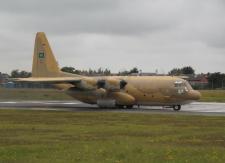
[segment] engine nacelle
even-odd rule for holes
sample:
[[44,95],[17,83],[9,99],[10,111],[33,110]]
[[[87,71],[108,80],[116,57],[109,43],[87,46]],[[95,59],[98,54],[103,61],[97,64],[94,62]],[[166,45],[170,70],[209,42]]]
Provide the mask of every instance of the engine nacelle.
[[116,104],[123,105],[134,105],[135,103],[135,98],[129,94],[128,93],[120,92],[113,92],[112,95],[116,101]]
[[121,89],[124,89],[127,84],[128,83],[124,80],[112,79],[108,79],[104,80],[100,80],[97,82],[97,86],[98,88],[102,88],[110,91],[117,91]]
[[83,90],[95,90],[96,88],[96,81],[88,80],[81,80],[80,82],[76,84],[76,87]]
[[126,93],[122,92],[114,92],[110,94],[111,98],[110,99],[106,98],[98,99],[97,101],[97,105],[100,107],[115,107],[117,105],[128,105],[126,106],[134,105],[135,103],[135,98],[132,96]]

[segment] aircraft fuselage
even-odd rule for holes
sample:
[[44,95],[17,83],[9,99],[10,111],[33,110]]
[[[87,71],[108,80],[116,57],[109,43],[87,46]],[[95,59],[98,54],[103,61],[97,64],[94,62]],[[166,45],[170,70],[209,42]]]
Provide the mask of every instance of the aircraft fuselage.
[[118,90],[110,90],[106,92],[102,92],[98,89],[88,90],[77,88],[72,87],[67,89],[66,93],[75,98],[86,103],[102,105],[113,105],[114,103],[120,105],[156,105],[169,106],[186,104],[191,102],[200,98],[200,93],[192,89],[188,82],[182,79],[176,77],[168,76],[112,76],[110,77],[95,77],[95,80],[111,80],[112,78],[118,80],[123,80],[127,82],[126,86],[118,92]]

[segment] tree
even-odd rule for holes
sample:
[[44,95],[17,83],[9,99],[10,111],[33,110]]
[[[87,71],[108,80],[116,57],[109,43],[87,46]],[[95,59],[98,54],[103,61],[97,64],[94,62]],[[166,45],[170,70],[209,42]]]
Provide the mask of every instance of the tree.
[[19,76],[19,70],[17,69],[18,70],[13,70],[11,73],[11,77],[14,78],[18,78]]
[[136,67],[132,68],[132,69],[128,71],[126,70],[120,71],[118,75],[123,76],[133,74],[139,73],[139,71],[137,67]]
[[130,72],[126,70],[122,71],[120,71],[118,75],[121,76],[125,76],[130,74]]
[[177,68],[174,68],[167,74],[172,75],[177,75],[178,76],[182,74],[182,73],[181,69]]
[[178,75],[176,76],[183,75],[194,75],[195,74],[195,70],[190,66],[186,66],[182,68],[175,68],[171,70],[168,74],[171,75]]
[[134,73],[139,73],[139,71],[137,67],[135,67],[131,69],[129,73],[131,74]]
[[110,75],[111,73],[112,72],[108,69],[104,69],[100,67],[99,69],[95,70],[89,68],[88,70],[78,70],[73,67],[68,67],[67,65],[65,68],[64,66],[61,70],[61,71],[75,74],[86,75],[92,76],[97,75]]
[[195,74],[195,70],[190,66],[186,66],[182,68],[181,69],[182,74]]
[[103,74],[103,69],[101,67],[97,70],[97,74]]
[[26,78],[31,77],[31,72],[23,71],[19,71],[17,68],[15,71],[14,69],[11,73],[11,78]]
[[110,70],[106,68],[103,73],[103,74],[107,76],[110,75],[111,75],[111,71]]
[[75,69],[76,68],[70,67],[65,67],[61,68],[61,71],[70,73],[74,73]]
[[75,74],[80,74],[81,71],[79,70],[77,70],[73,67],[66,67],[68,66],[61,68],[61,71]]
[[225,85],[225,74],[221,74],[220,72],[215,72],[217,73],[208,73],[208,82],[209,88],[214,89],[219,88],[223,88]]

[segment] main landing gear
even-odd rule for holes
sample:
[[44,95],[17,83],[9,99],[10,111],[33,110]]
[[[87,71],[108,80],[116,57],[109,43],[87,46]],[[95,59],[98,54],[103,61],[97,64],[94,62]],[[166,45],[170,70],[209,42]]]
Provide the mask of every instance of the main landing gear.
[[131,109],[133,108],[133,105],[125,105],[127,106],[123,105],[116,105],[117,108],[124,109],[124,108]]
[[181,105],[173,105],[173,110],[175,111],[179,111],[181,109]]

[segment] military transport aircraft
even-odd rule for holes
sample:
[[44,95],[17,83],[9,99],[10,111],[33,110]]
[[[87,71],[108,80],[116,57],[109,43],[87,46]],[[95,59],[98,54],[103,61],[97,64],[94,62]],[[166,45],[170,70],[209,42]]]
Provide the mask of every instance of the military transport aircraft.
[[171,76],[104,76],[92,77],[84,76],[62,72],[59,67],[51,49],[44,32],[37,32],[36,37],[33,58],[32,77],[28,78],[18,78],[14,80],[20,82],[43,83],[52,84],[56,89],[64,90],[67,94],[80,101],[90,104],[96,104],[100,107],[106,107],[131,108],[135,105],[139,106],[143,105],[154,106],[163,106],[172,107],[176,111],[181,110],[181,105],[186,104],[199,99],[201,95],[198,91],[192,89],[192,88],[188,82],[180,78]]

